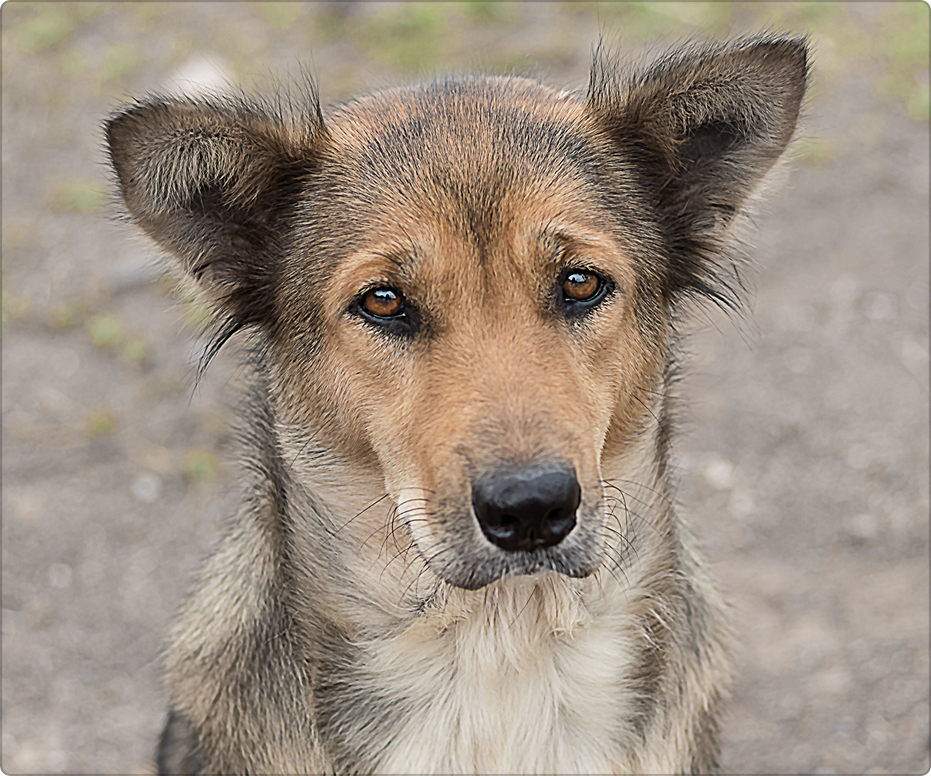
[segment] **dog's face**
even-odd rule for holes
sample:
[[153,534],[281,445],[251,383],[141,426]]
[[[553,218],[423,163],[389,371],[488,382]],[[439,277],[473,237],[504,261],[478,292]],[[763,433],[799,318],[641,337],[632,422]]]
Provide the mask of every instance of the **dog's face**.
[[[324,430],[330,446],[375,460],[421,555],[442,578],[461,587],[478,588],[511,571],[547,568],[576,576],[589,574],[599,563],[605,523],[599,465],[606,438],[630,435],[642,417],[643,391],[652,388],[664,345],[661,306],[656,298],[642,299],[644,220],[640,212],[609,212],[605,202],[625,182],[610,150],[579,102],[526,81],[475,79],[458,83],[455,92],[442,83],[377,95],[343,109],[329,120],[330,147],[317,179],[318,190],[302,202],[301,231],[288,253],[295,258],[278,294],[282,321],[272,342],[281,381],[295,397],[287,411],[293,424]],[[311,359],[300,346],[310,338],[316,343]],[[329,251],[328,272],[319,273],[320,257]],[[654,331],[645,332],[644,319],[652,319]]]
[[[627,92],[597,76],[587,101],[520,79],[465,78],[376,94],[294,128],[253,105],[164,101],[134,107],[109,123],[108,137],[128,209],[144,228],[177,256],[236,326],[260,329],[280,422],[309,431],[324,447],[378,470],[423,560],[444,580],[459,587],[480,588],[505,574],[547,569],[573,576],[589,575],[601,564],[607,527],[601,476],[602,461],[643,443],[659,406],[653,398],[665,365],[670,314],[683,293],[708,290],[734,215],[788,143],[806,77],[801,43],[767,41],[668,64]],[[750,79],[757,87],[754,99],[741,96]],[[762,98],[774,115],[760,120]]]

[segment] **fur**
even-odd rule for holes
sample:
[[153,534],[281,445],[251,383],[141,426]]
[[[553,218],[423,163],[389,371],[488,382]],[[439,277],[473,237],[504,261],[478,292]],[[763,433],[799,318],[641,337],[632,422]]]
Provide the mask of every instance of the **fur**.
[[736,228],[793,137],[807,78],[805,40],[761,35],[724,44],[685,46],[638,72],[623,72],[607,53],[597,53],[587,95],[567,93],[518,77],[463,76],[380,92],[323,113],[311,87],[298,110],[249,97],[153,97],[120,109],[105,127],[120,190],[131,218],[173,257],[174,266],[218,312],[214,350],[239,329],[251,332],[249,401],[242,425],[247,494],[172,631],[166,661],[171,708],[157,753],[160,773],[480,772],[695,773],[718,769],[717,720],[729,677],[726,611],[675,512],[668,464],[677,321],[695,296],[732,304]]

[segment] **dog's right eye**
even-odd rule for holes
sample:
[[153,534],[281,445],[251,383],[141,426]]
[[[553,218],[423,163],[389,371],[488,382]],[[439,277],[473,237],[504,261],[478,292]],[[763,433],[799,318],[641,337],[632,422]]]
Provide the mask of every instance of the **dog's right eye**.
[[604,283],[598,276],[589,271],[579,270],[568,274],[562,284],[566,302],[590,302],[601,290]]
[[351,310],[369,324],[389,334],[402,337],[412,336],[418,329],[420,321],[417,311],[398,290],[389,286],[381,286],[370,289],[359,296],[352,305]]

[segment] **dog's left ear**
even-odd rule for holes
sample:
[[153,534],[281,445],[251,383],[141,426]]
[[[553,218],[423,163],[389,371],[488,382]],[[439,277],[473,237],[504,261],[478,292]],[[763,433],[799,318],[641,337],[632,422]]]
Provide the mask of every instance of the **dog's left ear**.
[[626,77],[619,75],[605,56],[595,55],[587,106],[625,160],[631,161],[655,208],[671,252],[670,289],[674,294],[682,288],[718,296],[713,269],[732,222],[785,151],[793,135],[808,77],[807,46],[803,38],[764,36],[723,45],[691,47],[660,60],[644,72]]

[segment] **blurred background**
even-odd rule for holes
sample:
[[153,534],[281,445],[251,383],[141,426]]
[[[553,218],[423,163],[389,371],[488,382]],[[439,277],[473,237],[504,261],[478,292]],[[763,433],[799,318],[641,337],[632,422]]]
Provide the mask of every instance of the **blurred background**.
[[602,35],[636,61],[686,38],[722,37],[766,29],[809,34],[815,50],[805,129],[788,184],[775,193],[755,235],[754,304],[734,319],[708,309],[695,312],[677,458],[682,506],[734,608],[741,643],[737,677],[723,738],[725,771],[741,773],[925,773],[929,767],[928,5],[922,2],[792,3],[268,3],[222,2],[68,3],[11,1],[2,6],[2,769],[7,773],[127,773],[147,770],[166,706],[157,659],[169,621],[237,497],[236,467],[228,443],[238,375],[235,347],[225,350],[195,388],[200,313],[155,269],[155,249],[116,219],[99,124],[120,102],[149,92],[233,84],[265,91],[305,70],[316,76],[324,104],[449,69],[514,70],[562,87],[585,89],[592,47]]

